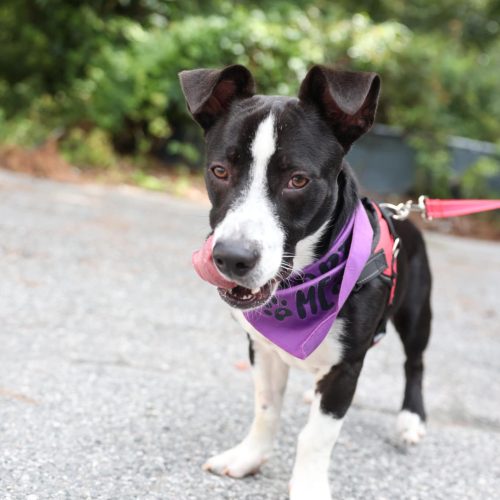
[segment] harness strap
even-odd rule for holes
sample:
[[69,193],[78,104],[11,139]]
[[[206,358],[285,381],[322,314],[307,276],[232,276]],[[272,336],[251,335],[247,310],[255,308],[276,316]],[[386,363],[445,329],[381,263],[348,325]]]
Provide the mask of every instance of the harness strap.
[[397,277],[397,258],[399,251],[400,240],[397,236],[394,226],[391,213],[384,208],[379,207],[377,204],[373,204],[377,213],[379,220],[381,235],[379,244],[383,250],[389,265],[383,274],[389,277],[391,281],[391,290],[389,302],[390,306],[394,299]]
[[[399,239],[396,234],[392,220],[391,213],[380,207],[376,203],[366,200],[366,208],[372,211],[376,216],[376,227],[374,230],[374,239],[372,247],[372,252],[358,280],[354,289],[355,292],[362,288],[368,282],[376,278],[382,278],[390,288],[390,293],[388,302],[388,306],[392,305],[394,298],[397,280],[397,256],[399,252]],[[374,345],[385,335],[388,316],[386,312],[377,327],[373,342]]]
[[374,243],[371,254],[356,284],[354,291],[358,291],[361,287],[373,279],[382,276],[387,277],[387,282],[391,288],[391,292],[388,305],[392,304],[395,290],[397,271],[397,257],[399,246],[399,239],[395,235],[395,231],[390,214],[382,209],[376,204],[370,201],[367,207],[372,209],[376,216],[377,224],[375,231]]
[[356,284],[355,291],[359,290],[362,286],[368,282],[384,273],[389,268],[386,257],[385,252],[381,249],[376,253],[372,253],[365,266]]

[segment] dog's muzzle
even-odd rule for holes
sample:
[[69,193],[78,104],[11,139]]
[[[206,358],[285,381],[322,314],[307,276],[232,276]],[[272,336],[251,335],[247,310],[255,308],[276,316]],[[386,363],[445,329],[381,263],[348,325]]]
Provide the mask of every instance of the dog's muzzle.
[[193,254],[192,263],[198,275],[204,280],[216,286],[222,299],[232,307],[240,309],[250,309],[258,307],[264,304],[268,301],[275,290],[278,282],[276,279],[272,279],[260,287],[251,289],[240,285],[228,278],[241,280],[254,269],[261,255],[252,245],[243,246],[232,241],[222,241],[213,246],[213,236],[209,236],[202,248]]

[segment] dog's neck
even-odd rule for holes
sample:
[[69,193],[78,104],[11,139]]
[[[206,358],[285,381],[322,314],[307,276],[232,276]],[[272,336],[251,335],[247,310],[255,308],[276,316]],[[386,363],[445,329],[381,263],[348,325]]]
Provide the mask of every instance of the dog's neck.
[[326,230],[319,241],[315,253],[318,258],[324,255],[331,247],[333,243],[347,222],[353,214],[359,201],[358,187],[350,166],[344,161],[340,172],[337,178],[336,185],[338,200],[329,218],[330,222]]

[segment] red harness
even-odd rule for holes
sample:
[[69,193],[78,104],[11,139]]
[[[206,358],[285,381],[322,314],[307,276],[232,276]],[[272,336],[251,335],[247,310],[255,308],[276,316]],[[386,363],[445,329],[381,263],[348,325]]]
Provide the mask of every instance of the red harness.
[[[399,239],[396,234],[391,219],[391,214],[386,212],[375,203],[370,201],[366,200],[364,204],[367,211],[372,213],[376,218],[376,223],[374,229],[374,239],[372,247],[372,252],[356,284],[355,291],[359,290],[366,283],[376,278],[381,277],[387,284],[390,288],[390,292],[387,306],[390,307],[393,303],[397,281],[397,257],[399,250]],[[388,313],[386,312],[377,328],[374,338],[373,343],[377,343],[385,334]]]
[[378,277],[384,278],[390,288],[390,293],[386,311],[376,331],[373,342],[377,343],[385,334],[386,324],[394,298],[397,281],[397,256],[399,252],[400,241],[394,229],[392,219],[403,220],[407,218],[412,211],[420,212],[425,219],[442,218],[452,217],[491,210],[500,209],[500,200],[447,200],[431,199],[425,196],[420,196],[417,204],[410,200],[399,205],[385,204],[379,205],[368,200],[363,200],[366,210],[376,216],[377,223],[374,228],[375,233],[372,253],[363,270],[354,290],[358,290],[367,282]]
[[399,239],[395,235],[392,223],[390,228],[387,218],[383,214],[380,208],[376,203],[372,203],[373,206],[377,214],[380,233],[379,241],[378,242],[373,253],[375,254],[382,250],[386,260],[387,268],[381,273],[391,279],[391,289],[389,301],[389,305],[391,305],[393,301],[397,282],[397,256],[399,252]]

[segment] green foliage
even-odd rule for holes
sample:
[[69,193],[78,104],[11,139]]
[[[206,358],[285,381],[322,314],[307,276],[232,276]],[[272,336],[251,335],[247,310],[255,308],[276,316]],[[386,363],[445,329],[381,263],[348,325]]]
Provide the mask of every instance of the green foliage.
[[117,164],[117,158],[114,151],[108,134],[99,128],[95,128],[87,132],[79,128],[73,128],[61,142],[61,151],[65,159],[70,163],[84,167],[91,167],[110,168]]
[[500,3],[496,0],[414,0],[410,2],[403,0],[360,0],[353,2],[346,0],[336,0],[349,11],[365,12],[377,22],[392,18],[397,19],[405,25],[420,33],[436,32],[442,34],[445,39],[451,38],[466,46],[484,47],[495,40],[500,32]]
[[465,197],[472,198],[487,198],[498,199],[500,196],[500,186],[497,185],[496,189],[492,187],[492,180],[500,178],[500,161],[489,157],[481,157],[476,163],[468,168],[462,179],[462,190]]
[[415,192],[425,193],[429,196],[440,197],[448,197],[450,193],[450,180],[452,177],[450,162],[450,153],[446,144],[446,138],[437,136],[418,134],[414,134],[409,138],[409,143],[416,151],[416,158],[417,170]]
[[138,170],[133,174],[132,178],[135,184],[142,188],[151,190],[156,191],[166,191],[166,185],[164,181],[153,175],[148,174],[142,170]]
[[319,1],[297,0],[288,2],[265,0],[231,2],[224,0],[123,0],[75,2],[60,0],[4,0],[0,7],[0,133],[3,141],[34,146],[53,134],[60,135],[63,152],[71,161],[83,165],[109,165],[117,160],[110,144],[119,152],[140,155],[151,152],[167,159],[180,159],[189,164],[198,164],[201,135],[188,117],[176,75],[180,70],[198,67],[217,67],[238,62],[252,69],[261,92],[294,95],[308,67],[315,63],[328,63],[343,67],[381,72],[383,89],[377,121],[400,126],[417,149],[420,187],[439,195],[451,176],[445,138],[451,134],[496,142],[500,136],[500,93],[498,89],[498,69],[500,65],[499,8],[497,0],[416,1],[410,4],[402,0]]

